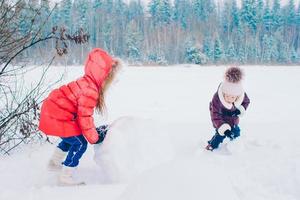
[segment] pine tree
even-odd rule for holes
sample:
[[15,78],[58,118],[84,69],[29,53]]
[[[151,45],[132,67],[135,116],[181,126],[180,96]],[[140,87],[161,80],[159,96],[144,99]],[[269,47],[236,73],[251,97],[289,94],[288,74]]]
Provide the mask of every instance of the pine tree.
[[113,34],[114,32],[113,39],[113,52],[116,54],[114,55],[122,56],[124,52],[122,51],[125,49],[126,43],[125,39],[126,31],[126,21],[128,14],[128,9],[127,4],[124,3],[123,0],[115,0],[114,3],[112,15],[116,17],[113,18],[113,25],[114,23],[113,30]]
[[263,62],[268,63],[272,63],[270,62],[275,61],[278,56],[278,52],[276,42],[272,35],[269,36],[265,34],[263,37],[263,45],[262,58]]
[[128,12],[128,21],[135,20],[138,25],[138,29],[143,33],[144,27],[144,15],[145,15],[143,6],[142,5],[140,0],[136,1],[132,1],[129,3]]
[[251,64],[255,64],[257,62],[258,58],[258,52],[257,52],[258,50],[256,46],[255,38],[250,38],[250,41],[247,43],[246,48],[247,49],[246,52],[246,59],[247,63]]
[[103,12],[104,10],[106,14],[110,15],[112,13],[113,7],[113,0],[103,0],[103,6],[102,4],[103,10]]
[[19,27],[14,27],[17,28],[18,28],[20,34],[23,35],[27,35],[29,30],[30,30],[30,28],[31,24],[29,20],[30,18],[28,10],[28,6],[25,0],[21,0],[23,1],[20,1],[19,6],[25,9],[21,9],[20,16],[18,20],[19,20]]
[[69,28],[69,29],[72,33],[72,26],[71,15],[72,1],[70,0],[63,0],[61,3],[61,11],[60,9],[61,13],[62,23],[63,23],[65,27]]
[[232,33],[233,29],[239,29],[240,25],[240,18],[237,6],[237,4],[236,0],[232,0],[231,11],[231,24],[230,29]]
[[173,19],[176,22],[178,22],[182,25],[180,26],[184,29],[187,29],[188,23],[189,10],[190,8],[189,1],[183,0],[175,0],[174,4]]
[[129,6],[128,15],[128,19],[129,21],[134,20],[132,19],[138,20],[139,18],[144,16],[144,13],[143,8],[140,1],[130,1]]
[[168,0],[161,0],[161,3],[159,8],[160,20],[163,24],[169,24],[171,20],[171,8],[170,1]]
[[142,53],[141,54],[142,46],[142,40],[143,42],[142,34],[138,29],[138,25],[132,21],[129,25],[127,32],[126,38],[126,42],[127,56],[130,61],[133,62],[141,61]]
[[239,52],[237,54],[237,58],[239,62],[239,63],[244,64],[246,63],[246,52],[244,47],[240,47],[237,52]]
[[300,26],[300,2],[299,2],[296,14],[295,19],[295,23],[299,28]]
[[101,13],[101,8],[103,5],[103,4],[102,0],[94,0],[92,6],[92,16],[91,35],[91,39],[93,46],[97,46],[98,45],[99,37],[99,29],[101,22],[100,20],[103,15],[99,14]]
[[295,8],[295,4],[294,0],[289,0],[289,2],[287,8],[287,15],[285,21],[286,25],[291,26],[293,26],[295,23],[295,19],[296,13]]
[[111,20],[108,20],[104,25],[103,23],[102,29],[101,29],[104,41],[102,42],[104,42],[104,46],[103,48],[108,51],[110,52],[111,50],[111,46],[112,40],[111,36],[112,26]]
[[75,22],[76,27],[75,30],[82,28],[86,30],[90,30],[88,28],[88,21],[87,17],[88,5],[89,5],[87,1],[85,0],[77,0],[75,5],[77,13],[76,14],[77,18],[76,19],[76,24]]
[[282,17],[281,13],[280,0],[274,0],[273,5],[273,6],[271,14],[272,28],[272,32],[275,32],[282,24]]
[[290,58],[289,58],[290,56],[289,47],[288,43],[281,41],[279,41],[278,44],[278,56],[277,60],[280,64],[281,63],[285,64],[290,62]]
[[192,6],[194,9],[194,14],[198,20],[199,21],[207,21],[210,15],[211,16],[213,12],[214,14],[215,9],[216,5],[215,7],[214,1],[208,0],[193,0],[192,2]]
[[257,25],[256,6],[255,0],[242,0],[242,5],[241,16],[243,21],[249,28],[254,33],[255,33],[257,29]]
[[229,63],[235,63],[237,61],[237,57],[236,52],[234,47],[233,42],[230,42],[228,47],[225,53],[226,59]]
[[52,26],[51,22],[48,21],[48,20],[50,13],[50,9],[49,0],[42,0],[41,3],[41,22],[46,24],[44,26],[44,27],[42,31],[42,33],[44,37],[50,33],[51,31]]
[[[222,19],[221,17],[222,30],[225,36],[226,35],[228,37],[230,32],[231,32],[230,29],[231,16],[230,15],[230,4],[227,2],[225,2],[224,9],[222,11]],[[230,38],[226,38],[228,39]]]
[[102,0],[94,0],[93,3],[93,9],[95,10],[99,10],[97,9],[101,8],[102,4],[103,4]]
[[48,14],[50,13],[50,7],[49,0],[41,0],[41,11],[46,13],[43,14],[47,13],[45,14]]
[[300,43],[300,3],[299,1],[297,12],[295,18],[295,24],[296,28],[295,35],[295,40],[294,47],[296,50],[297,51],[299,47]]
[[54,26],[58,26],[60,25],[61,17],[61,13],[59,9],[59,6],[57,5],[53,8],[53,12],[51,20],[53,25]]
[[198,64],[206,64],[207,62],[207,57],[203,54],[201,53],[200,49],[195,46],[195,39],[186,42],[185,49],[185,61],[189,63]]
[[217,63],[223,59],[223,52],[220,40],[217,38],[216,40],[215,38],[214,49],[214,59],[215,63]]
[[297,8],[297,11],[295,17],[295,24],[298,26],[300,26],[300,1]]
[[158,11],[159,3],[160,3],[159,1],[161,0],[151,0],[148,5],[149,9],[149,11],[152,17],[154,18],[156,15]]
[[150,4],[149,5],[149,10],[153,20],[155,26],[156,25],[160,25],[169,24],[171,19],[171,8],[169,0],[151,0]]
[[256,14],[257,12],[257,20],[260,24],[262,22],[264,10],[264,1],[262,0],[257,0],[257,6],[256,10],[257,8]]
[[28,1],[28,6],[32,9],[38,9],[39,7],[39,0],[28,0],[27,3]]
[[243,64],[246,63],[246,40],[245,42],[246,34],[245,27],[241,25],[242,26],[239,26],[237,31],[235,33],[232,38],[233,38],[232,41],[234,45],[236,52],[236,59],[238,62]]
[[292,48],[291,55],[290,59],[292,63],[297,64],[299,64],[300,59],[299,56],[294,48]]
[[208,62],[213,62],[214,60],[213,58],[214,54],[213,45],[211,41],[212,41],[210,37],[208,36],[207,36],[204,38],[202,51],[205,56],[206,54],[207,59],[208,57]]
[[273,20],[271,12],[269,5],[269,1],[267,1],[266,6],[264,10],[263,19],[263,25],[265,30],[270,33],[272,29],[272,22],[273,24],[272,20]]

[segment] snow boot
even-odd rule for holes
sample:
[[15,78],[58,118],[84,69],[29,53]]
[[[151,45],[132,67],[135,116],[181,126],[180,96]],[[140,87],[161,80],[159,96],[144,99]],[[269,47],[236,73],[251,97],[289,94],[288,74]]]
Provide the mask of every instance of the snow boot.
[[205,148],[206,150],[213,151],[214,149],[209,143]]
[[63,166],[62,172],[61,173],[58,178],[58,182],[60,186],[72,186],[85,185],[85,183],[81,181],[76,181],[73,176],[74,172],[76,171],[76,167],[71,167]]
[[48,170],[51,171],[58,171],[62,169],[62,163],[66,156],[67,152],[62,151],[60,148],[56,148],[49,162],[48,163]]

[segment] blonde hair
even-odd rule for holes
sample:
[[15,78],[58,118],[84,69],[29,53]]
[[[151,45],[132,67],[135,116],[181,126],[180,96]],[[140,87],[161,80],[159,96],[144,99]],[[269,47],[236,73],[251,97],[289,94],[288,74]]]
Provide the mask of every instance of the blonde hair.
[[116,75],[119,70],[120,66],[120,65],[119,61],[115,61],[112,65],[111,71],[110,72],[106,78],[99,91],[98,101],[96,106],[96,110],[102,114],[104,113],[106,109],[105,100],[104,96],[106,92],[115,78]]

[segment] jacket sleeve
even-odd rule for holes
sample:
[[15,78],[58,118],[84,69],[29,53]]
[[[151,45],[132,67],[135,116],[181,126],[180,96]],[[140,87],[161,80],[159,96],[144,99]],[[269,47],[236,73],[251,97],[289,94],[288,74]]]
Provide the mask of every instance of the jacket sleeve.
[[213,125],[217,130],[220,135],[224,135],[224,132],[227,130],[231,130],[231,126],[227,123],[224,120],[222,115],[222,111],[220,105],[220,103],[218,103],[218,98],[216,93],[213,98],[210,104],[210,110],[211,118]]
[[78,98],[78,102],[77,119],[80,127],[84,136],[88,141],[89,143],[93,144],[97,142],[98,140],[98,136],[97,132],[95,128],[93,116],[95,106],[96,107],[98,96],[98,92],[92,88],[87,87],[83,90],[82,95]]
[[244,99],[242,103],[242,107],[243,106],[245,110],[247,109],[249,104],[250,104],[250,100],[247,94],[245,93]]
[[244,98],[241,104],[242,105],[237,108],[241,113],[240,116],[243,116],[248,107],[249,103],[250,105],[250,100],[246,93],[244,93]]

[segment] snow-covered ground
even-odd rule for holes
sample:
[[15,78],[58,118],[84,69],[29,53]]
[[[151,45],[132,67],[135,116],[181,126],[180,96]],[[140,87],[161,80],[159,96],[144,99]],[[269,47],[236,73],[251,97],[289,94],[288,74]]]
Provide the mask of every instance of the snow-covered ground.
[[[166,200],[198,199],[283,200],[300,200],[300,138],[299,134],[300,68],[292,67],[273,67],[251,66],[244,68],[246,74],[244,86],[251,100],[247,113],[241,120],[241,137],[231,142],[226,140],[218,150],[211,152],[203,150],[206,142],[213,134],[208,108],[208,104],[222,77],[225,67],[135,67],[125,68],[107,95],[107,116],[102,117],[97,115],[95,119],[96,124],[113,123],[112,128],[103,144],[90,147],[82,159],[76,178],[87,181],[87,186],[75,187],[56,187],[56,174],[47,172],[46,164],[55,146],[50,144],[28,146],[8,157],[0,157],[0,200],[27,200],[79,199],[132,200]],[[54,67],[47,78],[50,80],[65,71],[64,83],[81,75],[82,67],[66,68]],[[60,141],[53,138],[54,143]]]

